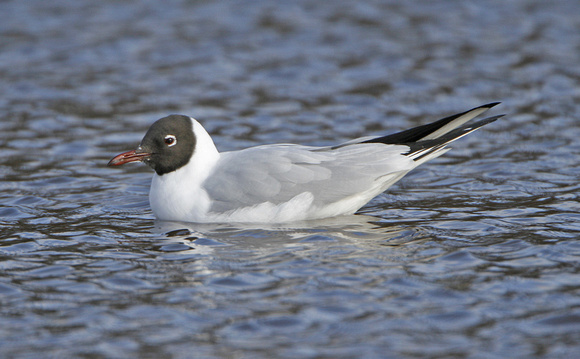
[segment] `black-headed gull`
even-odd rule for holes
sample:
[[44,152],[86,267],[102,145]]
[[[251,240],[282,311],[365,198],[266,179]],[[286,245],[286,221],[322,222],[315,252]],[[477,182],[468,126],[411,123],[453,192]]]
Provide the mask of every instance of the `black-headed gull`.
[[354,213],[373,198],[384,191],[417,166],[446,152],[449,143],[495,120],[503,115],[490,117],[468,125],[464,124],[499,103],[490,103],[431,123],[381,137],[365,137],[330,147],[318,147],[289,144],[262,145],[241,150],[219,153],[209,135],[199,122],[190,117],[182,115],[170,115],[155,122],[149,129],[137,149],[120,154],[112,159],[108,165],[115,166],[141,160],[155,170],[149,196],[151,207],[156,217],[162,220],[193,222],[260,222],[277,223],[324,218]]

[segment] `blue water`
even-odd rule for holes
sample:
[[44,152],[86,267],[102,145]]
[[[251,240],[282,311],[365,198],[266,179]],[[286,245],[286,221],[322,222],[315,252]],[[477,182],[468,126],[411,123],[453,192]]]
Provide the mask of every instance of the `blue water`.
[[[580,4],[576,1],[432,1],[428,2],[366,1],[99,1],[33,0],[0,2],[0,134],[0,356],[8,358],[69,357],[98,358],[389,358],[412,357],[469,358],[574,358],[580,356],[580,194],[580,87]],[[289,142],[316,145],[335,144],[361,135],[390,133],[494,101],[504,102],[491,112],[508,116],[455,143],[452,152],[419,168],[353,216],[281,226],[203,225],[155,221],[147,201],[151,170],[141,165],[107,168],[106,163],[113,155],[135,147],[153,120],[174,112],[195,116],[211,133],[220,150],[233,150],[264,143]]]

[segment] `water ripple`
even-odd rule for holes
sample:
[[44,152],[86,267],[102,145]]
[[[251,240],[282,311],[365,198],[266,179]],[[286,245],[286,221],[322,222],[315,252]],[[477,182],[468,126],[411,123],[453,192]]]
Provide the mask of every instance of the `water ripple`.
[[[580,224],[579,177],[580,125],[578,2],[513,1],[490,4],[468,1],[395,2],[235,1],[191,2],[3,1],[0,49],[0,110],[0,321],[0,357],[164,357],[251,358],[518,357],[572,358],[578,356]],[[497,99],[508,116],[455,143],[451,152],[414,171],[354,216],[281,226],[207,225],[154,221],[147,199],[151,173],[144,165],[114,170],[105,165],[114,154],[136,147],[151,121],[174,112],[198,117],[224,152],[264,143],[293,142],[314,145],[334,144],[358,136],[397,131]]]

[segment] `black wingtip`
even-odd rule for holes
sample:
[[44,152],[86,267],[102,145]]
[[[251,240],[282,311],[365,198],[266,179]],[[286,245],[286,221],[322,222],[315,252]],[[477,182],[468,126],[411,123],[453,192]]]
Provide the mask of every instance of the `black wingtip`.
[[498,105],[502,103],[500,102],[493,102],[491,103],[490,103],[480,106],[482,108],[487,108],[489,109]]
[[485,104],[457,114],[446,117],[435,122],[419,126],[396,133],[363,141],[363,143],[374,143],[397,144],[406,144],[416,142],[418,141],[456,119],[464,115],[477,110],[482,109],[486,111],[491,108],[500,104],[502,102],[494,102]]
[[483,126],[489,123],[496,121],[496,120],[505,116],[505,114],[499,114],[501,115],[497,115],[489,117],[474,123],[472,126],[463,126],[466,127],[476,127],[478,128]]
[[448,133],[435,139],[434,139],[405,144],[411,149],[406,155],[412,155],[418,152],[425,152],[419,156],[412,156],[415,161],[419,160],[433,152],[444,147],[455,140],[464,136],[476,130],[505,116],[505,114],[501,114],[486,118],[476,122],[459,127]]
[[474,131],[490,123],[494,122],[500,118],[505,116],[505,114],[501,114],[482,119],[473,123],[462,126],[450,132],[439,138],[432,140],[425,141],[425,142],[432,141],[435,143],[439,142],[446,143],[450,142],[457,138],[462,137],[464,133],[469,133]]

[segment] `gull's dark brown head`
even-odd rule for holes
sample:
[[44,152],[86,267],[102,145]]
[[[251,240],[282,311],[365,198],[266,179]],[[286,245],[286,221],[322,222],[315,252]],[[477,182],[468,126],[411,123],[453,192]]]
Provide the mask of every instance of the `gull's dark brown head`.
[[189,161],[195,149],[196,143],[196,139],[193,129],[192,118],[182,115],[170,115],[155,122],[149,129],[137,149],[120,154],[111,159],[107,166],[117,166],[132,162],[141,161],[153,168],[158,175],[163,175],[174,171],[186,165]]

